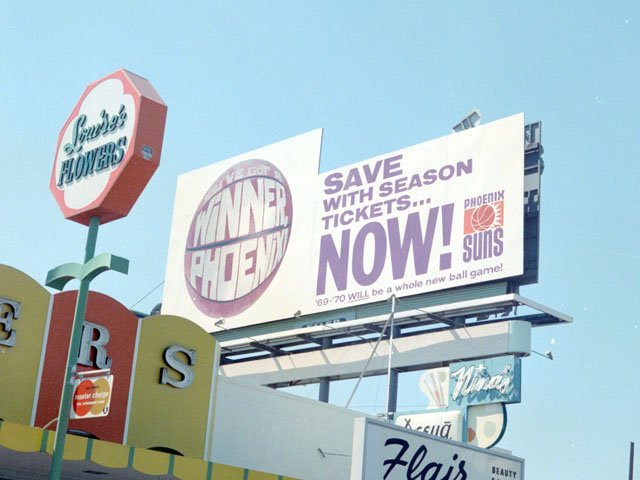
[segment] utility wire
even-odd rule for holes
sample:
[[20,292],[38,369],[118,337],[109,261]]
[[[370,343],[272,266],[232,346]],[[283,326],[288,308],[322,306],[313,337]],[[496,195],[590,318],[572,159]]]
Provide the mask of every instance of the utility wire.
[[154,292],[161,286],[164,284],[164,281],[162,281],[157,285],[150,291],[130,307],[131,310]]
[[384,325],[383,329],[374,346],[369,358],[366,363],[346,404],[344,408],[348,408],[363,377],[372,359],[376,352],[378,346],[380,342],[385,335],[388,326],[394,315],[394,312],[392,311]]

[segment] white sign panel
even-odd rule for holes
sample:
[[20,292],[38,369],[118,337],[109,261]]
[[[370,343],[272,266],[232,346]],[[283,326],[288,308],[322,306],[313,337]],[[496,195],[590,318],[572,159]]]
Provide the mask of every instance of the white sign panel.
[[162,313],[185,316],[209,331],[216,330],[216,322],[224,319],[224,329],[293,316],[299,307],[298,300],[310,296],[308,279],[312,264],[309,252],[313,222],[314,202],[322,132],[317,130],[180,176],[178,181],[169,248]]
[[61,136],[54,166],[57,187],[63,191],[65,205],[70,209],[81,209],[95,201],[109,185],[111,172],[119,167],[130,147],[135,121],[136,108],[134,100],[131,95],[125,93],[122,80],[113,78],[101,82],[83,99],[78,115],[74,121],[68,124]]
[[449,480],[522,480],[524,476],[524,460],[519,458],[431,436],[367,418],[360,418],[355,421],[354,441],[351,480],[405,480],[420,479]]
[[507,422],[507,412],[505,404],[501,403],[491,403],[493,404],[473,405],[468,407],[467,412],[467,443],[483,448],[490,448],[497,444],[502,438],[506,430]]
[[457,441],[462,441],[463,425],[463,415],[461,411],[446,411],[442,412],[421,413],[396,415],[395,420],[395,424],[407,429],[422,432],[439,437]]
[[317,175],[322,132],[314,131],[181,176],[178,185],[165,284],[163,313],[184,315],[212,332],[224,317],[225,329],[319,312],[383,300],[391,295],[404,296],[521,275],[523,266],[523,138],[524,118],[521,114]]
[[321,175],[321,199],[314,240],[314,258],[318,259],[315,294],[315,304],[334,308],[386,299],[392,294],[403,296],[492,280],[521,274],[523,266],[523,116],[519,115],[466,131],[410,147]]

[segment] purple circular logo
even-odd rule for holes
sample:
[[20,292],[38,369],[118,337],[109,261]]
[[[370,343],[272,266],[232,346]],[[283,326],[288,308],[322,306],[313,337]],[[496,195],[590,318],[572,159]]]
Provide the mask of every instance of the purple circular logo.
[[199,310],[211,317],[231,317],[244,311],[257,301],[272,281],[284,257],[290,236],[293,208],[290,188],[282,172],[268,161],[255,159],[241,162],[226,170],[206,192],[197,209],[192,220],[187,240],[184,259],[185,279],[191,298]]

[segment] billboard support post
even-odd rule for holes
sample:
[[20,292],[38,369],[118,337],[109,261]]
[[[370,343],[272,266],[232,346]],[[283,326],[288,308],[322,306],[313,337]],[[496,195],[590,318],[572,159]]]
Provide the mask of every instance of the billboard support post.
[[328,403],[330,386],[330,377],[321,377],[319,383],[319,391],[318,400],[324,403]]
[[126,274],[128,270],[128,260],[105,253],[94,258],[100,218],[94,215],[90,221],[86,242],[84,264],[70,263],[59,266],[49,271],[46,282],[47,286],[60,290],[72,279],[79,279],[80,283],[76,303],[64,379],[50,469],[49,480],[59,480],[61,475],[63,455],[72,400],[75,374],[80,344],[89,288],[91,280],[104,271],[113,270]]
[[[319,384],[319,394],[318,399],[320,402],[329,403],[330,381],[330,377],[321,377]],[[330,348],[333,341],[329,338],[323,338],[321,342],[322,342],[322,349]]]
[[[389,326],[390,330],[389,345],[388,360],[387,383],[387,394],[386,415],[386,419],[391,422],[393,414],[395,411],[395,401],[392,402],[392,393],[395,399],[397,388],[397,373],[394,371],[394,381],[392,381],[392,371],[391,367],[392,363],[394,329],[395,304],[396,300],[395,295],[391,295],[391,307],[390,324]],[[393,402],[393,412],[391,409]]]

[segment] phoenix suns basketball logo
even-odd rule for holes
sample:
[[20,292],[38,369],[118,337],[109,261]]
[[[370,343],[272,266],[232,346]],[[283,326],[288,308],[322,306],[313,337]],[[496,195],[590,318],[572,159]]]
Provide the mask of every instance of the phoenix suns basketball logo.
[[464,220],[463,261],[468,262],[501,256],[504,250],[504,244],[503,240],[504,234],[503,228],[504,224],[504,190],[470,198],[465,200]]
[[493,228],[502,227],[504,223],[504,201],[500,201],[482,205],[478,207],[466,210],[465,211],[465,217],[464,234],[472,234],[476,232],[482,232]]
[[187,239],[184,261],[185,278],[191,298],[199,310],[211,317],[231,317],[244,311],[257,301],[272,281],[284,257],[290,237],[293,209],[291,193],[287,181],[281,171],[268,161],[255,159],[236,164],[223,173],[211,186],[202,199],[193,217]]

